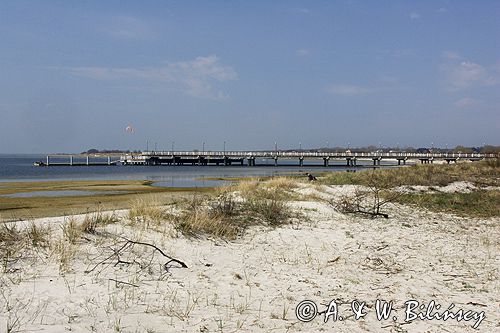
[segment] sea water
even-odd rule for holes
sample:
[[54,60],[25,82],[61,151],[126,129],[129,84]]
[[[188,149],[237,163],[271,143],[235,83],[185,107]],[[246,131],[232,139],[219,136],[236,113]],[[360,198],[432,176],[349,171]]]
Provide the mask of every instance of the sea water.
[[[356,170],[357,168],[344,166],[345,161],[330,161],[330,167],[322,167],[322,160],[304,160],[305,165],[299,168],[297,160],[279,160],[280,166],[274,166],[274,160],[256,160],[257,165],[250,167],[245,165],[217,166],[196,166],[189,165],[179,166],[175,165],[147,166],[126,166],[122,165],[108,166],[56,166],[42,167],[32,165],[36,161],[45,161],[45,155],[12,155],[0,154],[0,182],[26,181],[77,180],[146,180],[153,181],[155,186],[178,187],[209,187],[222,185],[228,182],[223,180],[212,180],[217,178],[248,177],[255,177],[303,174],[307,172],[313,174],[326,171],[335,171]],[[70,157],[51,157],[51,162],[68,162]],[[90,158],[92,162],[105,161],[108,159]],[[364,161],[365,166],[370,166],[371,161]],[[80,161],[75,157],[74,162]]]

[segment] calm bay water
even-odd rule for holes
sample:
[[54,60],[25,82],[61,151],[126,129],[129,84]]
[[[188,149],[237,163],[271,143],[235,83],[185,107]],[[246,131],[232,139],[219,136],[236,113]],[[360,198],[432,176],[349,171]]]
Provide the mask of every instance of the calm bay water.
[[[252,167],[235,165],[231,166],[123,166],[61,166],[39,167],[33,166],[33,162],[45,159],[45,155],[0,155],[0,181],[36,181],[59,180],[97,180],[101,179],[116,180],[150,180],[155,182],[157,186],[182,187],[203,187],[220,185],[221,182],[210,180],[203,180],[203,178],[266,176],[281,175],[286,175],[306,172],[315,173],[326,171],[343,171],[349,169],[341,165],[342,161],[334,162],[338,166],[322,167],[322,161],[307,161],[308,165],[301,167],[297,167],[298,161],[292,160],[280,160],[279,164],[288,164],[274,167],[272,160],[266,160],[257,161],[258,164],[269,164]],[[51,158],[51,162],[67,162],[69,158]],[[97,162],[98,159],[91,159]]]

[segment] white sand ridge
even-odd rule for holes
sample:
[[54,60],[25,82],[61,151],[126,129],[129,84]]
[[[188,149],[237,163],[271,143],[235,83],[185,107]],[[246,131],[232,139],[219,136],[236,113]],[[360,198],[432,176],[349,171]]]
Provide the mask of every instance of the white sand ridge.
[[[5,264],[0,277],[0,328],[11,326],[13,331],[80,332],[306,332],[324,331],[351,332],[475,332],[471,322],[443,321],[416,321],[409,324],[403,322],[403,303],[410,299],[428,302],[434,300],[446,307],[453,302],[457,307],[485,312],[487,317],[479,328],[479,332],[494,332],[500,323],[499,304],[500,231],[498,218],[492,219],[460,218],[445,214],[436,214],[394,204],[388,207],[391,219],[372,219],[340,214],[320,199],[289,203],[303,214],[289,225],[273,229],[260,226],[250,228],[242,238],[230,242],[212,238],[190,239],[175,234],[168,225],[152,228],[144,228],[128,225],[125,211],[116,212],[122,221],[108,226],[95,235],[88,235],[74,245],[58,241],[65,218],[50,218],[35,220],[36,224],[50,225],[54,234],[51,248],[33,251],[25,250],[22,258]],[[399,319],[379,322],[371,311],[365,319],[356,321],[351,317],[342,322],[324,323],[319,317],[308,323],[298,321],[294,312],[298,303],[306,299],[313,300],[321,307],[334,299],[344,304],[339,308],[348,318],[350,301],[356,299],[367,302],[370,312],[376,299],[393,300]],[[131,246],[118,257],[112,254],[125,243],[121,237],[154,244],[167,254],[185,262],[189,268],[176,268],[174,264],[166,272],[164,265],[167,259],[147,246]],[[354,190],[352,186],[333,186],[323,189],[306,184],[299,192],[325,198],[342,195]],[[109,256],[108,260],[94,267]]]

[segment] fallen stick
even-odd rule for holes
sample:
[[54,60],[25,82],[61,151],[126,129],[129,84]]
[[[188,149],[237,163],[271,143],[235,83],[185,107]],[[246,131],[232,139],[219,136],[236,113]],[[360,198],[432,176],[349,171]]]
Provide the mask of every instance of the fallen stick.
[[139,287],[139,286],[134,284],[122,281],[121,281],[114,279],[111,278],[108,280],[116,282],[118,285],[118,283],[128,285],[135,287]]
[[183,268],[188,268],[188,266],[183,262],[164,253],[161,249],[154,245],[149,243],[134,241],[130,240],[126,238],[122,237],[125,240],[130,244],[134,244],[146,246],[151,247],[157,251],[162,255],[167,258],[170,259],[167,263],[163,264],[167,272],[168,270],[168,264],[173,263],[171,262],[177,263]]

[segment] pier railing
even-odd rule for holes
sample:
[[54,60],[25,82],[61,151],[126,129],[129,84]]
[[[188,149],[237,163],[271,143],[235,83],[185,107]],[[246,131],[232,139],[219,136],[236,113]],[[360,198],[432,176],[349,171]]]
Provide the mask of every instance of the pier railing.
[[212,157],[235,157],[244,158],[248,157],[271,158],[277,157],[294,158],[350,158],[370,158],[374,157],[389,158],[434,158],[438,159],[451,158],[462,158],[466,159],[471,158],[498,158],[498,154],[468,153],[420,153],[398,152],[323,152],[283,151],[276,151],[146,151],[136,154],[130,154],[127,156],[143,156],[147,157],[160,156],[197,157],[201,156]]
[[[200,165],[217,164],[230,165],[235,162],[243,165],[245,159],[249,166],[254,166],[257,159],[274,159],[274,164],[278,165],[278,159],[298,159],[299,165],[303,166],[303,161],[309,159],[323,159],[323,166],[328,166],[330,160],[343,159],[348,166],[356,166],[356,160],[373,159],[373,165],[380,165],[380,160],[389,159],[397,160],[398,164],[406,164],[407,160],[417,159],[424,163],[431,163],[435,160],[444,160],[450,163],[461,159],[474,161],[489,158],[499,158],[498,154],[468,153],[437,153],[397,152],[393,151],[389,152],[376,151],[370,152],[318,152],[296,151],[284,151],[276,150],[274,151],[148,151],[127,154],[117,159],[113,159],[109,156],[94,156],[92,162],[89,155],[85,155],[84,161],[74,159],[73,155],[65,155],[66,161],[61,161],[61,156],[55,155],[47,156],[46,161],[40,161],[33,163],[38,166],[98,166],[124,164],[135,165],[159,165],[164,164],[173,165],[196,164]],[[59,159],[52,161],[51,156]],[[102,159],[97,162],[96,158]],[[103,157],[107,159],[102,161]]]

